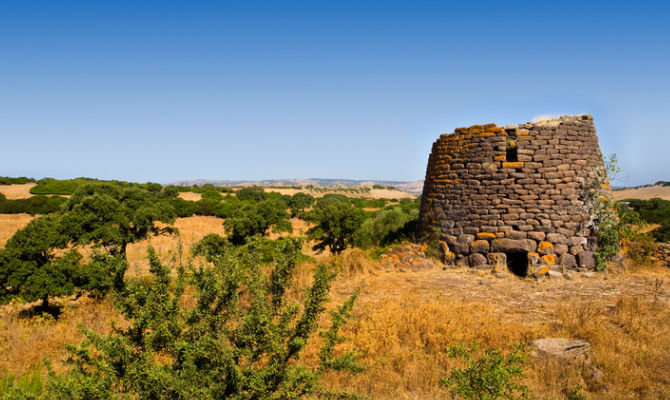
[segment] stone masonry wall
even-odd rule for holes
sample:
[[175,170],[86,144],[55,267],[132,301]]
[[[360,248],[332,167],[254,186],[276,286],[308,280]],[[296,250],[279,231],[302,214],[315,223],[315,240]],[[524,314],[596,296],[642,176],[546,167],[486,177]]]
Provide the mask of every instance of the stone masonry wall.
[[593,255],[596,245],[588,203],[595,170],[602,167],[602,157],[592,117],[588,115],[564,117],[532,123],[501,127],[491,124],[456,129],[454,133],[442,135],[433,145],[428,164],[422,197],[418,228],[418,235],[423,236],[437,232],[448,257],[480,267],[510,264],[510,259],[525,254],[528,268],[547,266],[552,268],[591,269],[595,266]]

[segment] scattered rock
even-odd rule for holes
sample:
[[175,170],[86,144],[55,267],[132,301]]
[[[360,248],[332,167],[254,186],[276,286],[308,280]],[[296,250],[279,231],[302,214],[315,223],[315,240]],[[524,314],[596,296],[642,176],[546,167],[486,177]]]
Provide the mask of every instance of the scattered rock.
[[535,340],[530,343],[531,347],[537,352],[536,356],[543,357],[556,357],[562,359],[574,360],[591,350],[591,346],[589,342],[585,340],[574,340],[562,338],[545,338]]
[[585,340],[575,340],[563,338],[545,338],[532,341],[530,345],[533,350],[533,356],[541,360],[554,359],[564,362],[570,363],[582,369],[582,374],[584,378],[602,386],[605,377],[602,371],[592,365],[590,352],[592,348],[589,342]]
[[586,252],[586,251],[577,255],[578,267],[583,268],[591,270],[595,269],[596,264],[595,261],[594,253],[592,252]]
[[547,276],[550,278],[554,279],[558,279],[563,278],[563,274],[560,272],[555,271],[553,270],[549,270]]
[[539,278],[539,277],[547,275],[549,272],[550,271],[548,266],[544,265],[537,268],[530,274],[532,277]]
[[497,272],[496,274],[495,272],[495,277],[498,278],[504,278],[508,275],[502,272]]

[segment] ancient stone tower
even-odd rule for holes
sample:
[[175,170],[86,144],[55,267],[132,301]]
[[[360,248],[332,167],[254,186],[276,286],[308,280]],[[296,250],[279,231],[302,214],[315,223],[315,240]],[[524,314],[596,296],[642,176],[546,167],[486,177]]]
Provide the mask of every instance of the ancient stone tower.
[[524,276],[533,271],[547,273],[552,269],[594,269],[593,252],[596,248],[590,207],[596,171],[604,166],[592,117],[588,115],[563,117],[532,123],[501,127],[491,124],[456,129],[454,133],[442,135],[433,145],[428,164],[421,203],[418,230],[420,236],[438,234],[447,256],[479,268],[501,268],[505,266],[518,275]]

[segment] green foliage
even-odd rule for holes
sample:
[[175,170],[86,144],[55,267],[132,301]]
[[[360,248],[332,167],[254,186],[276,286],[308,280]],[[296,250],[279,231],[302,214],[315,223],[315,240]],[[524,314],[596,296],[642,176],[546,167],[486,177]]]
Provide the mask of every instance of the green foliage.
[[89,183],[80,186],[65,204],[61,221],[70,241],[80,244],[92,244],[103,247],[110,255],[118,255],[125,259],[127,245],[143,239],[149,236],[172,232],[172,228],[155,225],[157,221],[169,224],[173,223],[176,215],[170,199],[165,199],[160,193],[147,191],[135,186],[125,187],[110,183]]
[[256,186],[252,186],[250,187],[245,187],[237,191],[236,195],[239,200],[244,201],[256,201],[258,202],[266,199],[266,195],[265,191],[262,187]]
[[30,193],[35,194],[47,194],[72,195],[79,185],[95,181],[89,178],[80,178],[64,180],[59,180],[51,178],[45,178],[38,180],[36,185],[30,189]]
[[332,199],[333,200],[319,201],[312,211],[305,217],[316,225],[309,229],[307,233],[309,237],[318,241],[313,249],[321,251],[328,247],[331,252],[337,254],[341,253],[345,248],[353,245],[355,233],[361,226],[365,218],[363,211],[352,206],[349,202]]
[[38,195],[23,199],[7,200],[4,195],[0,195],[0,213],[5,214],[27,213],[31,215],[44,214],[49,214],[57,212],[67,200],[66,198],[58,196],[46,196]]
[[577,385],[569,389],[564,392],[565,396],[565,400],[585,400],[587,399],[586,395],[582,392],[583,388],[579,385]]
[[660,224],[660,227],[652,231],[652,235],[654,239],[660,242],[670,242],[670,201],[665,200],[658,198],[648,200],[630,199],[622,200],[621,203],[625,203],[639,214],[642,220],[648,223],[655,224]]
[[44,398],[46,384],[45,379],[42,373],[42,367],[38,367],[17,378],[12,374],[6,372],[0,375],[0,400],[36,400]]
[[35,182],[35,178],[19,177],[0,177],[0,185],[1,185],[24,184],[30,182]]
[[632,199],[621,200],[620,203],[625,203],[639,214],[644,221],[648,223],[659,224],[664,222],[670,220],[670,201],[665,200],[658,198],[648,200]]
[[[53,377],[48,386],[48,396],[52,399],[118,399],[125,398],[158,399],[298,399],[307,396],[334,399],[356,399],[357,394],[329,389],[320,385],[320,377],[327,371],[360,371],[352,352],[337,356],[334,351],[335,345],[342,341],[339,331],[351,312],[356,295],[331,312],[331,324],[321,331],[323,342],[318,365],[313,368],[300,363],[300,355],[307,344],[320,329],[319,322],[335,274],[325,265],[318,266],[314,274],[312,286],[305,289],[305,299],[302,305],[288,301],[286,294],[292,283],[300,247],[299,241],[288,240],[276,251],[274,266],[269,274],[262,270],[254,253],[245,248],[237,248],[216,259],[211,267],[178,267],[176,276],[150,251],[150,269],[153,279],[132,282],[116,299],[116,306],[128,323],[128,328],[117,328],[112,334],[100,335],[89,329],[84,331],[86,338],[80,346],[72,349],[69,371],[62,377]],[[186,291],[195,302],[194,306],[186,308],[184,299]]]
[[62,231],[60,221],[57,216],[45,216],[32,221],[24,228],[18,231],[6,244],[4,249],[0,251],[0,301],[5,302],[15,298],[29,302],[42,299],[44,309],[48,307],[49,298],[55,296],[70,295],[78,289],[88,286],[89,281],[82,267],[82,257],[76,250],[71,250],[58,257],[55,253],[55,249],[66,248],[67,238]]
[[258,235],[264,236],[271,226],[274,232],[292,232],[292,226],[285,208],[285,204],[278,200],[264,200],[259,202],[244,201],[241,205],[234,210],[231,217],[226,219],[224,224],[233,244],[238,245],[245,243],[247,239],[253,236]]
[[303,212],[308,208],[311,207],[314,202],[314,197],[308,194],[302,192],[298,192],[289,199],[287,203],[291,210],[291,216],[294,217],[299,214]]
[[212,262],[217,257],[222,257],[229,248],[231,243],[225,238],[216,234],[209,234],[192,246],[192,254],[196,256],[202,256],[206,258],[206,260]]
[[603,161],[603,166],[596,169],[589,186],[590,196],[587,200],[587,205],[592,211],[595,233],[598,237],[598,248],[595,253],[596,271],[603,271],[610,260],[618,254],[622,241],[633,236],[635,232],[630,225],[638,219],[629,209],[621,204],[616,204],[603,188],[608,185],[609,179],[613,179],[620,171],[615,153]]
[[519,399],[529,399],[532,395],[527,387],[514,380],[523,377],[523,371],[521,367],[525,362],[524,349],[522,345],[518,345],[514,350],[505,355],[495,349],[487,348],[479,358],[473,358],[478,349],[476,344],[462,345],[447,348],[448,357],[462,359],[468,364],[464,369],[457,368],[451,369],[450,376],[441,380],[440,385],[447,387],[453,395],[463,399],[474,400]]
[[368,248],[375,246],[386,246],[395,241],[403,237],[409,238],[413,235],[418,217],[418,209],[411,209],[407,214],[399,205],[389,209],[385,209],[378,212],[371,218],[367,219],[356,232],[354,242],[357,247]]
[[215,201],[219,201],[223,200],[223,196],[221,195],[219,191],[213,190],[209,190],[203,193],[202,194],[202,199],[206,199]]

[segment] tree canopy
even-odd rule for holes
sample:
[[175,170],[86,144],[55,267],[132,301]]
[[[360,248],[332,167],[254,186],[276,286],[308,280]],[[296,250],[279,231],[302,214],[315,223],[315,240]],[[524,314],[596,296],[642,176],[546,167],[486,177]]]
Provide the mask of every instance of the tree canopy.
[[332,253],[339,254],[347,247],[353,245],[354,234],[358,229],[365,218],[365,214],[361,209],[353,207],[349,202],[341,201],[334,199],[324,201],[320,201],[308,215],[307,218],[316,224],[307,232],[309,237],[319,241],[314,247],[315,250],[323,250],[327,247]]

